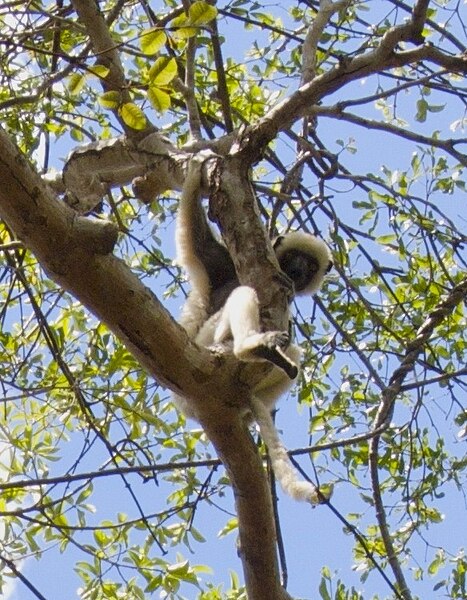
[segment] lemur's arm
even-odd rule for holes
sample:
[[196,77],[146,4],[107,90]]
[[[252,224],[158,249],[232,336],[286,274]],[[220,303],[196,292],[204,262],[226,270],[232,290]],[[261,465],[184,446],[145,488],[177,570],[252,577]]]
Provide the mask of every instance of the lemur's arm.
[[201,182],[203,161],[192,158],[190,162],[179,205],[176,230],[176,245],[178,262],[186,271],[194,289],[204,294],[218,290],[236,278],[234,265],[227,250],[215,237],[212,230],[207,221],[201,198]]

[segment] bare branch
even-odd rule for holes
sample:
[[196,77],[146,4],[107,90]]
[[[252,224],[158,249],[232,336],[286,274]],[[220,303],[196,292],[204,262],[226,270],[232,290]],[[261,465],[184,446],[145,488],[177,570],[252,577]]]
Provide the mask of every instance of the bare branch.
[[308,29],[303,45],[303,59],[301,85],[308,83],[315,77],[316,73],[317,47],[321,36],[326,26],[334,13],[345,8],[350,4],[351,0],[342,0],[334,2],[331,0],[320,0],[319,9],[311,25]]
[[390,123],[386,123],[365,118],[359,116],[342,110],[339,104],[329,107],[316,107],[313,111],[315,114],[349,122],[359,125],[367,129],[372,129],[386,132],[420,144],[440,148],[452,156],[462,165],[467,166],[467,158],[466,154],[455,149],[456,144],[467,144],[467,138],[460,139],[456,140],[452,139],[444,140],[431,136],[425,136],[403,128]]
[[424,42],[424,38],[422,34],[423,30],[427,17],[427,12],[429,4],[429,0],[418,0],[413,8],[412,13],[412,35],[410,41],[416,44],[421,44]]
[[195,36],[188,39],[186,62],[185,83],[185,88],[187,91],[187,107],[189,118],[191,134],[194,140],[198,140],[201,139],[201,122],[198,108],[195,96],[195,65],[197,42]]
[[73,5],[79,17],[90,37],[94,51],[102,63],[109,67],[110,71],[105,83],[105,89],[118,91],[122,93],[125,101],[129,101],[129,96],[126,90],[126,81],[123,67],[117,49],[117,45],[113,40],[111,36],[107,25],[96,3],[91,0],[73,0]]
[[[461,52],[465,52],[465,46],[453,34],[445,24],[440,24],[435,21],[431,19],[426,19],[426,23],[432,28],[436,31],[441,34],[442,37],[447,39]],[[394,5],[404,10],[409,13],[414,12],[414,8],[407,4],[399,0],[390,0]]]
[[251,150],[261,148],[277,135],[278,131],[287,129],[297,120],[312,113],[315,106],[321,99],[343,87],[347,83],[382,71],[411,64],[425,60],[432,62],[450,71],[463,73],[467,72],[467,55],[451,56],[445,54],[440,50],[429,45],[424,45],[412,50],[396,52],[395,48],[401,42],[411,40],[414,30],[411,23],[390,28],[384,35],[376,48],[350,60],[343,60],[332,69],[316,77],[310,82],[304,85],[274,108],[262,119],[249,129],[249,135],[245,137],[249,142]]
[[222,51],[218,33],[217,20],[215,20],[211,25],[211,38],[213,49],[213,54],[216,67],[217,78],[218,84],[217,89],[222,109],[226,130],[228,133],[233,131],[233,124],[228,90],[222,55]]
[[22,582],[29,591],[39,600],[48,600],[42,594],[31,582],[22,572],[21,570],[17,568],[14,561],[7,558],[4,554],[0,554],[0,560],[13,574],[18,580]]
[[[199,111],[194,92],[194,86],[190,87],[185,81],[185,83],[179,78],[173,80],[173,88],[180,93],[183,97],[187,111],[188,119],[192,140],[196,142],[202,140],[201,129],[201,121]],[[186,80],[188,80],[188,69],[187,67],[186,76]],[[186,55],[189,55],[188,50]]]

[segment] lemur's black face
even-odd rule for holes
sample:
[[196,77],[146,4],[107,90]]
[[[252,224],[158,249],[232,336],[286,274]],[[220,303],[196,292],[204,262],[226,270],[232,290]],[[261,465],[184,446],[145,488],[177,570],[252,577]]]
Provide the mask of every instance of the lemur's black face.
[[319,269],[319,263],[314,257],[309,254],[293,249],[284,252],[279,259],[279,263],[281,268],[294,283],[295,292],[301,292],[310,284],[317,273]]

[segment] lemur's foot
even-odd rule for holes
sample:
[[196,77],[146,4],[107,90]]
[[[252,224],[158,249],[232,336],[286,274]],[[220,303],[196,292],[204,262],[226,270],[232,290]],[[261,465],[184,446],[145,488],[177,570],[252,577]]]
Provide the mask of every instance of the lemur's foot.
[[267,361],[273,363],[284,371],[290,379],[295,379],[298,374],[298,366],[282,351],[289,345],[290,339],[289,333],[284,331],[273,331],[258,334],[254,334],[245,338],[234,350],[235,354],[240,360],[249,361]]

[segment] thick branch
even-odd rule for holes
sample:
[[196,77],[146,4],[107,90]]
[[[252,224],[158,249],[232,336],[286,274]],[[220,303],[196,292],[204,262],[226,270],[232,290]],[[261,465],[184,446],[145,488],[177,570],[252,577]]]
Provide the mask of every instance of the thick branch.
[[139,142],[121,138],[89,144],[74,150],[68,159],[61,178],[53,174],[45,177],[57,193],[66,193],[67,203],[81,214],[90,211],[99,204],[109,189],[115,186],[132,183],[136,195],[141,201],[150,202],[158,195],[167,190],[181,190],[185,181],[188,153],[209,149],[221,155],[228,152],[233,142],[232,134],[211,142],[196,141],[186,145],[183,149],[179,149],[158,132],[149,135]]
[[422,35],[423,30],[427,17],[427,12],[430,0],[418,0],[413,8],[412,13],[412,29],[410,41],[411,41],[417,44],[423,43],[424,39]]
[[137,192],[141,200],[149,201],[167,189],[182,189],[185,173],[183,167],[186,161],[186,155],[178,150],[165,138],[156,132],[148,136],[138,144],[124,138],[117,138],[108,142],[96,142],[75,150],[68,159],[62,175],[62,182],[54,182],[54,190],[60,193],[66,191],[67,203],[80,213],[89,212],[100,202],[110,188],[117,185],[124,185],[137,180]]
[[240,153],[219,161],[215,179],[216,191],[211,197],[210,216],[219,225],[224,240],[233,259],[241,283],[256,288],[261,306],[269,308],[267,314],[263,314],[265,330],[287,330],[288,301],[291,290],[291,284],[285,277],[281,277],[276,258],[259,216],[255,195],[248,177],[249,167],[252,157],[247,159]]
[[[275,530],[270,495],[260,457],[238,408],[248,400],[248,388],[241,385],[241,365],[234,359],[218,360],[208,352],[195,346],[159,302],[122,261],[110,254],[107,227],[95,226],[95,240],[92,235],[93,225],[64,204],[57,201],[48,187],[31,168],[4,132],[0,131],[0,215],[33,253],[52,278],[82,302],[118,336],[146,369],[163,384],[190,397],[195,404],[200,422],[227,468],[234,490],[239,519],[242,561],[250,600],[287,600],[288,594],[281,588],[276,555]],[[87,221],[84,239],[79,224]]]
[[[59,203],[4,133],[0,129],[0,215],[37,258],[52,278],[78,298],[124,342],[147,369],[162,383],[173,389],[195,388],[212,373],[216,364],[207,352],[197,352],[196,347],[188,342],[185,332],[175,322],[153,294],[139,280],[122,261],[109,254],[116,239],[116,233],[110,224],[80,217],[63,203]],[[172,339],[172,344],[161,347],[159,339]]]
[[[449,22],[441,24],[432,19],[428,18],[426,22],[429,26],[431,28],[439,33],[442,36],[440,37],[448,40],[461,52],[465,52],[465,46],[461,42],[450,30],[450,26]],[[396,6],[409,13],[413,13],[415,21],[417,19],[418,11],[409,5],[399,0],[391,0],[392,4]],[[429,5],[429,2],[425,2],[425,4]]]
[[214,20],[211,26],[211,39],[213,51],[213,55],[216,68],[217,78],[218,83],[217,88],[220,104],[221,104],[225,127],[227,132],[233,132],[233,125],[229,95],[226,75],[223,62],[222,53],[217,24],[217,20]]
[[185,101],[189,118],[191,136],[195,140],[199,140],[202,138],[201,131],[201,120],[195,94],[195,69],[196,59],[197,37],[195,36],[188,39],[186,57],[186,64],[184,94]]
[[216,448],[222,461],[226,468],[234,490],[236,508],[239,522],[240,556],[242,561],[249,600],[286,600],[290,598],[280,584],[279,571],[276,550],[276,537],[270,492],[261,458],[241,416],[230,404],[238,402],[238,390],[231,389],[230,396],[223,395],[227,405],[218,403],[211,413],[200,419],[201,424],[207,435]]

